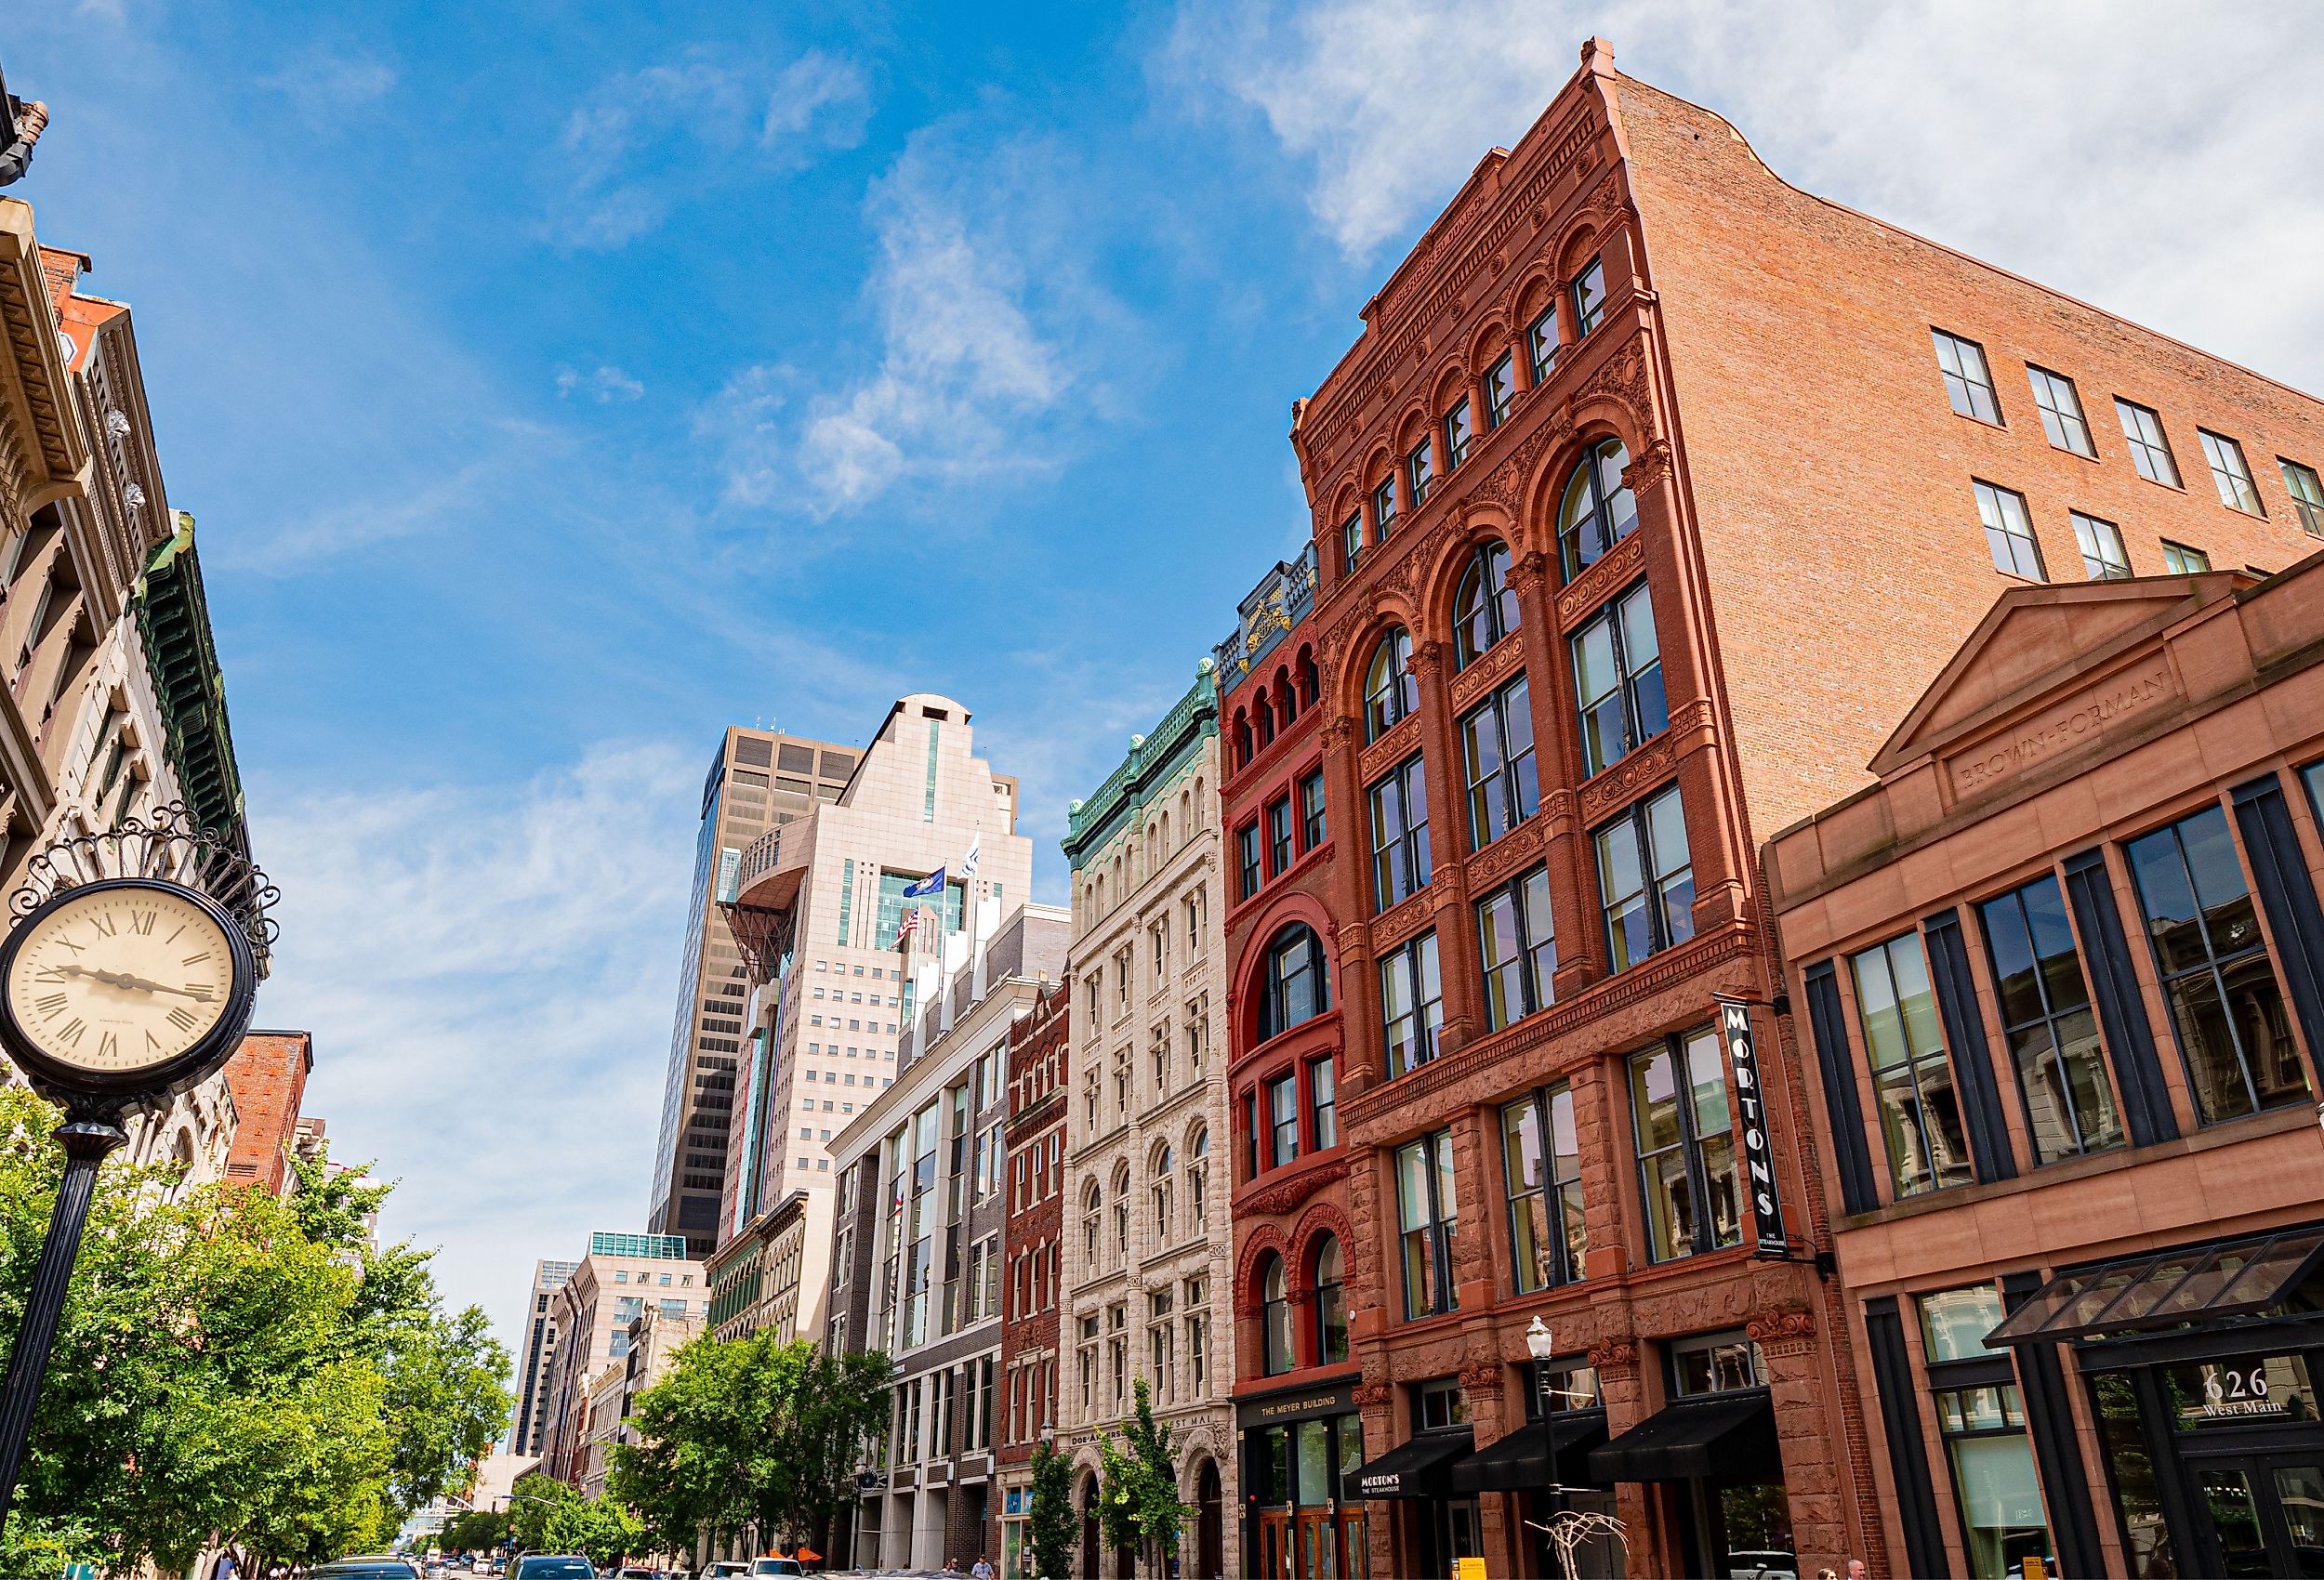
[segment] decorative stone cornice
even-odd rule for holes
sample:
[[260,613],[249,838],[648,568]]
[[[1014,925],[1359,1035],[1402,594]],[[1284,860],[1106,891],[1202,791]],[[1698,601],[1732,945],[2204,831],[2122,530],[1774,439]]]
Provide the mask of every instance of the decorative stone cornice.
[[1262,1185],[1245,1194],[1236,1205],[1238,1212],[1276,1216],[1290,1212],[1327,1186],[1346,1178],[1349,1165],[1344,1158],[1301,1170],[1280,1180]]
[[1588,1352],[1589,1362],[1603,1382],[1609,1375],[1618,1377],[1626,1377],[1635,1374],[1638,1364],[1638,1347],[1632,1339],[1620,1338],[1593,1345]]
[[1644,573],[1644,549],[1640,530],[1634,530],[1562,588],[1555,599],[1560,627],[1569,630],[1595,612],[1608,598]]

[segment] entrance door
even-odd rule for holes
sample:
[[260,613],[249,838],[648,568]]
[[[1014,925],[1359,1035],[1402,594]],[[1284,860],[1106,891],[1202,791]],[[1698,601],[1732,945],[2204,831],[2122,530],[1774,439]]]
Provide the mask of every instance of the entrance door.
[[2222,1560],[2219,1573],[2227,1576],[2324,1577],[2324,1468],[2311,1455],[2256,1455],[2190,1460],[2189,1467]]
[[1207,1460],[1197,1479],[1197,1505],[1196,1580],[1221,1580],[1223,1575],[1221,1482],[1216,1460]]

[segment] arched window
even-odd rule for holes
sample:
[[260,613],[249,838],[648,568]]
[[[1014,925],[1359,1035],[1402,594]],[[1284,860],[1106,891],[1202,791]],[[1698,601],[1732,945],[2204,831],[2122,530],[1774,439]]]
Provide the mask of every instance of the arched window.
[[1150,1189],[1155,1245],[1162,1246],[1171,1244],[1173,1237],[1174,1181],[1173,1178],[1174,1153],[1166,1142],[1155,1154]]
[[1190,1204],[1191,1228],[1198,1231],[1207,1227],[1208,1128],[1198,1124],[1192,1132],[1187,1148],[1189,1159],[1186,1171]]
[[1248,715],[1238,708],[1234,727],[1234,737],[1237,768],[1248,766],[1253,754],[1252,735]]
[[1330,1364],[1349,1359],[1349,1337],[1341,1248],[1336,1236],[1325,1235],[1315,1250],[1314,1282],[1316,1364]]
[[1262,750],[1274,741],[1275,733],[1275,721],[1269,691],[1262,685],[1254,700],[1254,715],[1258,746]]
[[1102,1196],[1099,1185],[1093,1179],[1085,1193],[1083,1229],[1086,1265],[1093,1269],[1100,1267],[1099,1257],[1102,1218]]
[[1313,707],[1320,698],[1320,682],[1319,674],[1312,649],[1301,649],[1299,664],[1299,687],[1302,707]]
[[1376,740],[1417,707],[1417,685],[1409,671],[1411,642],[1407,630],[1398,626],[1381,639],[1367,667],[1365,690],[1367,740]]
[[1271,1257],[1262,1274],[1262,1313],[1263,1371],[1270,1376],[1289,1372],[1295,1364],[1287,1275],[1285,1261],[1280,1256]]
[[1266,952],[1259,1007],[1258,1040],[1263,1042],[1328,1009],[1327,978],[1320,941],[1311,928],[1295,922],[1275,935]]
[[1576,467],[1565,489],[1559,515],[1558,535],[1563,576],[1568,581],[1625,537],[1636,525],[1636,501],[1621,478],[1630,458],[1621,441],[1609,438],[1593,445]]
[[1130,1209],[1129,1199],[1130,1183],[1129,1166],[1125,1162],[1116,1172],[1114,1186],[1115,1258],[1116,1266],[1127,1266],[1129,1257]]
[[1296,718],[1299,709],[1288,669],[1283,667],[1277,671],[1274,683],[1277,710],[1286,728]]
[[1465,667],[1518,627],[1519,613],[1515,591],[1506,584],[1511,554],[1505,544],[1496,541],[1478,547],[1457,589],[1454,625],[1457,666]]

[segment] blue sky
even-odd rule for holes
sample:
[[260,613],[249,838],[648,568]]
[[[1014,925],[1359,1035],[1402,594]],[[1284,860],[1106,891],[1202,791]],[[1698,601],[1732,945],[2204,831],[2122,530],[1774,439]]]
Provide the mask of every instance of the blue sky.
[[1103,5],[315,5],[36,0],[0,28],[9,83],[56,116],[25,184],[44,240],[95,256],[86,289],[132,303],[172,504],[197,516],[257,852],[284,888],[285,942],[259,1019],[316,1032],[311,1100],[348,1156],[405,1179],[387,1230],[442,1245],[446,1285],[511,1321],[533,1257],[574,1255],[588,1230],[640,1227],[672,1006],[696,794],[720,727],[743,720],[857,743],[902,691],[947,691],[974,708],[984,753],[1023,781],[1043,891],[1061,894],[1063,811],[1181,690],[1259,572],[1305,535],[1287,416],[1351,343],[1361,305],[1488,146],[1519,137],[1599,31],[1624,69],[1726,112],[1780,174],[2314,390],[2324,384],[2324,203],[2293,151],[2324,147],[2318,37],[2294,7],[2220,6],[2197,35],[2172,7],[1559,5],[1532,0]]

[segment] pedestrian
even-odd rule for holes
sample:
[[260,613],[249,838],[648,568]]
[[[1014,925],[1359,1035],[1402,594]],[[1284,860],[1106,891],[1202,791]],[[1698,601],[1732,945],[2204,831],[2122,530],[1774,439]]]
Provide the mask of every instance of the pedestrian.
[[970,1571],[971,1580],[993,1580],[994,1571],[986,1554],[981,1552]]
[[1864,1561],[1859,1559],[1852,1558],[1848,1560],[1847,1571],[1847,1580],[1868,1580],[1868,1571]]

